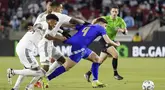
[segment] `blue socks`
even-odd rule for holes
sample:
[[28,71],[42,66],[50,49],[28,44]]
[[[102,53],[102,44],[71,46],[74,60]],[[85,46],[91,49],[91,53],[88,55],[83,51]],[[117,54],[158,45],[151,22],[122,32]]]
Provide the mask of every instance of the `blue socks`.
[[98,63],[93,63],[92,66],[92,68],[93,80],[98,80],[98,71],[100,64]]
[[55,70],[48,76],[47,75],[48,80],[53,80],[51,79],[55,78],[66,71],[64,67],[65,66],[61,66],[59,67]]

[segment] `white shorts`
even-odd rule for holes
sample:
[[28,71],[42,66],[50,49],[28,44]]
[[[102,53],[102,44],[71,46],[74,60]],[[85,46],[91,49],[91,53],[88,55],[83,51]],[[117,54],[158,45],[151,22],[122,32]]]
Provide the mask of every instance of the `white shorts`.
[[17,45],[16,50],[16,51],[21,63],[23,64],[25,68],[29,68],[30,69],[39,67],[39,65],[34,55],[33,54],[32,50],[31,50],[27,48],[25,48],[21,46]]
[[50,62],[51,58],[52,58],[56,60],[59,59],[62,55],[63,57],[62,53],[55,48],[54,45],[51,44],[47,42],[45,42],[45,43],[41,45],[40,43],[39,48],[40,61],[41,65],[50,65]]

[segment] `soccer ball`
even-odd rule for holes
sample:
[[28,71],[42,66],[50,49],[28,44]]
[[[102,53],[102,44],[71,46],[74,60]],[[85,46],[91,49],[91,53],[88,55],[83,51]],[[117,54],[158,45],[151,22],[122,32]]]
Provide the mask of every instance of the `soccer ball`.
[[150,80],[145,80],[142,85],[142,89],[145,90],[154,90],[154,86],[155,88],[154,83],[154,82]]

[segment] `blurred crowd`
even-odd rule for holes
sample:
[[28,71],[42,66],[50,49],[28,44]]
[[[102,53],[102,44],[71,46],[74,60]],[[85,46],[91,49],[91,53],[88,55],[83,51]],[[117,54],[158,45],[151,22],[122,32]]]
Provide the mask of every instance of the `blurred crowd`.
[[[33,25],[36,19],[38,14],[46,10],[46,2],[50,0],[5,0],[0,0],[0,39],[7,38],[8,38],[9,29],[10,30],[16,31],[20,31],[27,30],[27,25]],[[140,27],[145,25],[160,17],[161,17],[165,16],[165,0],[115,0],[115,3],[118,4],[119,8],[120,8],[119,15],[121,17],[125,20],[128,29],[132,29],[136,30]],[[95,18],[104,15],[109,15],[109,7],[112,2],[110,1],[112,0],[54,0],[63,4],[64,8],[63,13],[69,15],[73,17],[79,18],[86,21],[90,22]]]

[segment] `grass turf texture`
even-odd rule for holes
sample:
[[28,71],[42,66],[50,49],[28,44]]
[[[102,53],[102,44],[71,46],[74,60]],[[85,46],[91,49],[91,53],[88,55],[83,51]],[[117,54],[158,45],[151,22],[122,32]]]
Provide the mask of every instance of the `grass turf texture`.
[[[100,89],[103,90],[142,90],[141,85],[142,87],[142,82],[145,80],[152,80],[155,84],[155,90],[164,90],[165,88],[165,59],[163,58],[120,58],[119,61],[119,65],[118,70],[121,75],[124,76],[124,80],[119,81],[114,79],[113,76],[113,72],[111,62],[111,58],[109,58],[101,65],[100,69],[99,80],[104,83],[107,84],[107,87],[103,88]],[[50,82],[50,88],[45,90],[94,90],[96,89],[92,88],[91,83],[86,83],[88,82],[84,79],[83,74],[90,68],[91,62],[84,60],[83,60],[79,63],[68,72],[67,72],[55,79]],[[18,75],[17,75],[13,77],[13,84],[12,86],[7,83],[6,73],[6,69],[10,67],[16,69],[21,69],[23,68],[22,64],[20,64],[18,57],[0,57],[0,90],[10,90],[13,86],[15,82]],[[20,90],[24,90],[24,88],[28,83],[31,79],[31,77],[27,77],[29,78],[25,78],[24,82],[21,85]],[[34,90],[42,90],[40,89],[34,88],[36,89]]]

